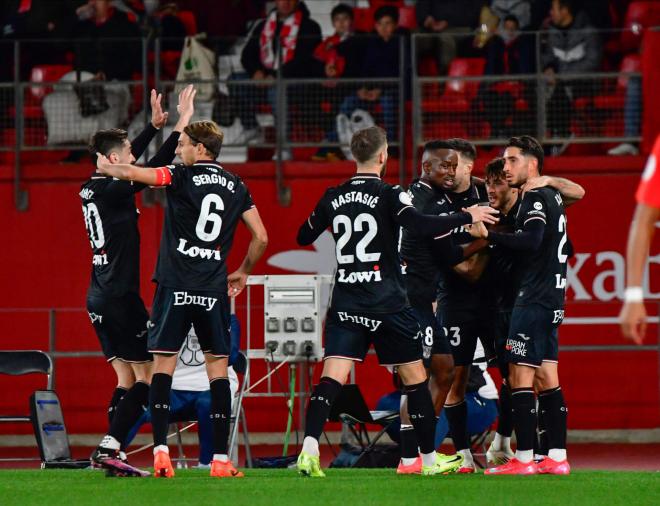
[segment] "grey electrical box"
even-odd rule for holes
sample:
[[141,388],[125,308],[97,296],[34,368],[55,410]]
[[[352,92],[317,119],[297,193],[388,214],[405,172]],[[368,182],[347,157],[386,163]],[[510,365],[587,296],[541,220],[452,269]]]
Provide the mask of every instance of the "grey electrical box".
[[266,349],[265,358],[270,361],[279,362],[286,359],[293,361],[319,361],[322,357],[322,338],[321,333],[324,314],[321,314],[321,294],[322,280],[320,276],[308,275],[278,275],[276,276],[264,276],[264,321]]

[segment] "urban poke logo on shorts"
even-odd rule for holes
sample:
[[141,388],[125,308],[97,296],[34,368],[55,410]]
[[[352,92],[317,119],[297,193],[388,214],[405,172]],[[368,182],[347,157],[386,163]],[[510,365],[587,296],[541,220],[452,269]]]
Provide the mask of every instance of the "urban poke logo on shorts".
[[527,343],[525,342],[519,341],[509,338],[506,343],[506,350],[510,352],[511,354],[516,355],[522,357],[527,357]]
[[180,292],[173,292],[174,296],[174,306],[183,305],[196,305],[205,307],[206,311],[211,311],[218,300],[217,298],[209,297],[205,296],[191,295],[185,291]]
[[358,315],[352,315],[348,313],[339,311],[341,312],[337,312],[339,319],[343,322],[347,321],[367,327],[371,332],[375,332],[382,323],[382,321],[373,319]]

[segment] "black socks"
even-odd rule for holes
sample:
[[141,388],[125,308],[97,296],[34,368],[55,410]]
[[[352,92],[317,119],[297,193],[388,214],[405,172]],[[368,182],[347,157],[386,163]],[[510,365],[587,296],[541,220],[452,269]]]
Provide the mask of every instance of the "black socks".
[[115,414],[116,410],[118,404],[122,398],[128,391],[128,390],[122,387],[116,387],[114,391],[109,404],[107,414],[108,412],[108,419],[109,425],[111,425]]
[[[560,387],[543,391],[539,393],[539,419],[543,421],[543,425],[547,439],[547,443],[546,450],[553,449],[566,449],[567,420],[567,410],[562,391]],[[543,439],[541,445],[543,448]]]
[[497,433],[504,437],[511,437],[513,430],[512,410],[511,395],[509,387],[506,383],[503,382],[500,389],[500,409],[497,428]]
[[152,422],[154,442],[154,446],[167,445],[167,433],[169,421],[170,395],[172,380],[172,376],[162,373],[157,373],[153,375],[150,392],[150,407]]
[[148,384],[138,381],[129,389],[116,406],[108,434],[123,444],[130,430],[142,415],[146,409],[149,398],[149,392],[150,388]]
[[458,403],[449,405],[445,404],[444,408],[450,431],[450,432],[456,451],[464,450],[469,448],[469,439],[467,427],[467,404],[465,399]]
[[403,387],[408,399],[408,410],[410,419],[415,431],[420,451],[423,455],[435,451],[435,437],[436,419],[435,412],[430,392],[426,381],[415,385],[407,385]]
[[536,402],[533,389],[529,388],[511,389],[511,397],[513,412],[513,422],[516,434],[517,450],[522,451],[533,450],[537,424]]
[[329,415],[332,404],[341,390],[342,384],[333,379],[323,376],[315,387],[310,398],[306,414],[305,437],[312,437],[318,441],[323,431],[323,428]]
[[213,429],[213,438],[214,454],[228,454],[228,443],[231,412],[231,395],[229,382],[228,378],[215,378],[210,382],[211,398],[211,411],[210,416]]

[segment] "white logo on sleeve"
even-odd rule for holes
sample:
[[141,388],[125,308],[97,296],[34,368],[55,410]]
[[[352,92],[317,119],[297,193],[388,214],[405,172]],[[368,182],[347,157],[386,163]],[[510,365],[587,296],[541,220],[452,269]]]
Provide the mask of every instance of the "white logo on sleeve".
[[540,202],[535,202],[533,205],[533,206],[536,210],[540,210],[544,207],[543,206]]
[[205,307],[207,311],[211,311],[218,300],[217,298],[209,297],[205,296],[191,295],[184,291],[180,292],[173,292],[174,296],[174,306],[183,305],[197,305]]
[[405,205],[412,206],[412,201],[410,195],[406,192],[400,192],[399,195],[399,199],[401,203]]

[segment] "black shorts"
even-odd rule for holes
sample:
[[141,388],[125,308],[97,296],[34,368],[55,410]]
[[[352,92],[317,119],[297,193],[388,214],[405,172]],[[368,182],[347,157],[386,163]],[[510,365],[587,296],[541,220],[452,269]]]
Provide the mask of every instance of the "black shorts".
[[440,326],[438,326],[438,322],[431,308],[427,308],[413,307],[413,312],[419,323],[422,333],[423,357],[425,367],[430,368],[431,356],[435,354],[451,354],[451,350],[445,334]]
[[505,358],[508,363],[538,367],[544,362],[558,362],[558,328],[563,320],[563,310],[555,311],[536,304],[515,307],[511,316],[511,323],[505,347]]
[[338,311],[329,307],[325,327],[325,352],[324,359],[331,358],[345,358],[357,361],[363,361],[372,343],[373,344],[380,364],[387,366],[401,365],[418,361],[422,359],[422,334],[417,320],[411,308],[408,307],[398,312],[392,313],[373,313]]
[[[482,343],[487,342],[492,340],[492,319],[482,315],[475,317],[474,314],[463,311],[453,311],[450,309],[442,309],[437,312],[437,318],[439,326],[443,331],[450,346],[450,349],[454,359],[455,366],[468,366],[473,363],[476,347],[477,339],[481,339]],[[486,354],[490,350],[485,347]]]
[[148,339],[148,346],[151,353],[170,354],[177,354],[187,336],[191,326],[195,329],[202,351],[217,357],[228,357],[230,353],[230,306],[227,292],[199,291],[172,288],[159,285],[155,293]]
[[147,327],[149,316],[142,300],[137,293],[128,293],[120,297],[108,297],[92,294],[87,295],[86,306],[88,314],[101,344],[102,350],[108,362],[118,359],[128,362],[139,363],[151,361],[152,357],[147,348]]

